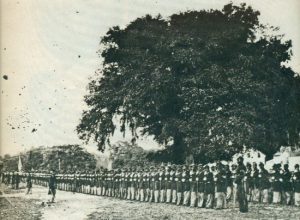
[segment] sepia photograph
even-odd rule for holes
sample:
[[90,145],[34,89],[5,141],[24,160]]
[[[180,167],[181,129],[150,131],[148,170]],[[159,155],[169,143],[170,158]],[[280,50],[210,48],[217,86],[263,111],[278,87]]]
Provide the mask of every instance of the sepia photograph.
[[300,219],[300,0],[72,0],[0,0],[0,220],[180,220],[209,219],[224,220],[259,219]]

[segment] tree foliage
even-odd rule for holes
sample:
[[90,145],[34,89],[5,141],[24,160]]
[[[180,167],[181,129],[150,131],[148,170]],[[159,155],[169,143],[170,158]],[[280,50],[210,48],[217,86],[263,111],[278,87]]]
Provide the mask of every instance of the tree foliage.
[[111,149],[114,149],[114,155],[113,168],[122,168],[126,167],[130,168],[135,167],[148,167],[155,164],[153,162],[149,161],[148,156],[149,152],[145,150],[142,147],[138,146],[135,142],[134,144],[126,142],[117,142],[119,143],[113,145]]
[[[92,140],[98,143],[99,150],[103,150],[116,129],[116,123],[121,123],[121,131],[125,132],[127,126],[131,129],[134,139],[142,135],[153,135],[157,142],[166,146],[160,154],[165,159],[181,164],[187,155],[193,154],[196,161],[204,162],[215,159],[225,159],[242,149],[243,145],[260,150],[270,156],[283,144],[298,144],[300,128],[300,81],[293,71],[283,64],[291,59],[291,41],[283,41],[281,35],[270,33],[278,29],[261,24],[258,18],[260,13],[245,4],[238,6],[227,4],[222,10],[196,11],[189,11],[173,15],[168,18],[146,16],[136,19],[123,29],[117,26],[110,29],[101,40],[100,56],[104,59],[103,66],[97,79],[91,81],[88,88],[90,93],[84,98],[89,109],[83,112],[81,121],[77,128],[80,138],[88,141]],[[121,120],[116,122],[115,117]]]

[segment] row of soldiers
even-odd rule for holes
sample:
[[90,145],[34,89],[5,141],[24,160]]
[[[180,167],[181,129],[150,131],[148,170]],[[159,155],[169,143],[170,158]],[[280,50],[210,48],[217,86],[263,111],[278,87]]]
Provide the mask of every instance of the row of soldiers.
[[[272,172],[268,172],[261,162],[258,166],[256,163],[243,165],[243,164],[230,166],[217,163],[216,166],[189,165],[171,165],[156,167],[144,168],[128,168],[112,170],[103,169],[97,172],[93,172],[65,174],[57,174],[55,178],[55,184],[58,189],[62,190],[88,194],[113,197],[130,200],[137,200],[142,202],[171,203],[195,207],[201,207],[221,209],[228,207],[231,203],[234,207],[239,201],[238,194],[244,194],[246,202],[261,203],[273,203],[300,206],[300,177],[299,166],[297,163],[292,173],[286,163],[282,168],[280,164],[274,164]],[[32,179],[33,184],[48,186],[49,174],[41,173],[26,173],[19,176],[28,182],[28,178]],[[7,180],[12,179],[12,173],[3,173],[2,181],[9,184]]]

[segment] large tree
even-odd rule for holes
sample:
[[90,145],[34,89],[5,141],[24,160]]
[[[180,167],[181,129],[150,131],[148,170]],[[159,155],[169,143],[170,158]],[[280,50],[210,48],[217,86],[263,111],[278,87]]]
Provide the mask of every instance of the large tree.
[[[182,163],[187,155],[193,154],[196,160],[203,162],[216,159],[228,158],[245,146],[261,150],[269,156],[275,152],[279,146],[288,142],[298,143],[300,127],[300,106],[299,79],[291,69],[284,66],[291,56],[291,41],[282,41],[282,35],[274,34],[275,28],[262,25],[259,21],[259,12],[244,4],[237,6],[228,3],[222,10],[190,11],[173,15],[168,18],[146,16],[135,20],[122,30],[118,26],[110,29],[102,39],[100,54],[103,59],[103,66],[97,78],[91,81],[88,88],[90,93],[84,99],[90,109],[83,112],[81,121],[77,128],[80,138],[88,141],[91,139],[98,143],[99,150],[103,150],[114,132],[117,123],[121,123],[121,131],[125,132],[126,128],[130,128],[135,138],[141,135],[153,135],[157,142],[166,146],[160,156],[176,163]],[[115,117],[121,121],[116,122]]]

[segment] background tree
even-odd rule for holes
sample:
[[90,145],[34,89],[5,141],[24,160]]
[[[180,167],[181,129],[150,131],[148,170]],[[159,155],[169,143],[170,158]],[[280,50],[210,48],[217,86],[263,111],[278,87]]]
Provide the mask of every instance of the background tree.
[[[166,20],[159,16],[154,18],[149,15],[135,20],[123,29],[112,27],[102,39],[100,53],[103,60],[103,67],[97,79],[91,81],[89,85],[89,94],[84,99],[90,109],[83,112],[81,121],[77,128],[80,138],[87,141],[92,140],[98,143],[99,150],[104,150],[116,127],[115,117],[120,119],[121,131],[125,132],[126,128],[130,128],[135,140],[140,135],[153,135],[157,142],[166,146],[164,150],[159,152],[161,160],[167,160],[177,163],[183,163],[186,156],[193,154],[197,162],[205,162],[217,159],[225,159],[242,149],[243,145],[260,150],[270,157],[281,145],[290,142],[299,143],[299,114],[300,110],[299,79],[292,70],[282,65],[291,58],[291,41],[283,41],[282,36],[270,33],[278,29],[260,24],[258,17],[260,13],[242,3],[239,7],[228,3],[222,10],[190,11],[173,15]],[[141,133],[136,132],[139,127]]]

